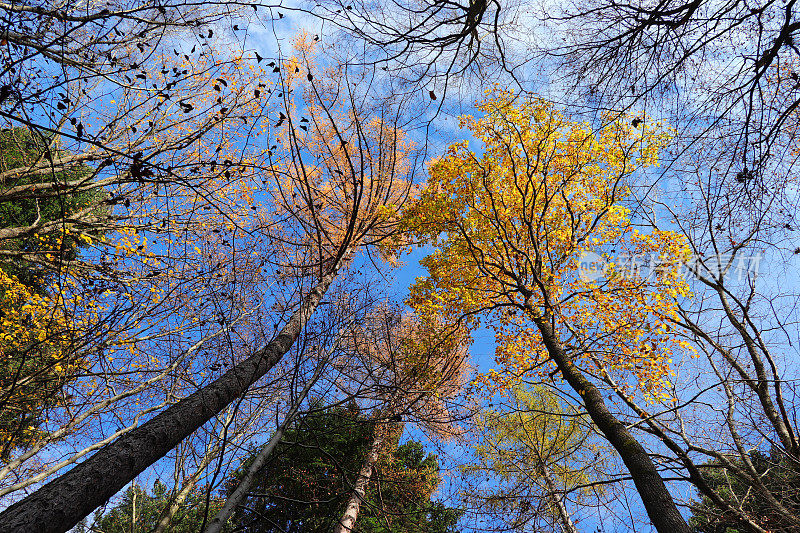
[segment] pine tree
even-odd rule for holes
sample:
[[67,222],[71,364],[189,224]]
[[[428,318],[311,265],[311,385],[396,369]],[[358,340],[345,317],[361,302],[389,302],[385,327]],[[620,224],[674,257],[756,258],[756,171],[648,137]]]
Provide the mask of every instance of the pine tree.
[[[152,494],[150,494],[138,484],[132,484],[125,492],[120,503],[107,512],[97,514],[94,523],[89,531],[108,533],[148,533],[154,530],[162,512],[169,503],[170,494],[165,484],[157,480],[154,484]],[[170,531],[174,533],[194,533],[201,530],[206,509],[206,499],[204,490],[194,490],[180,507],[173,520]],[[218,510],[222,503],[218,498],[212,498],[209,503],[209,514],[212,515]]]
[[[329,533],[341,515],[378,425],[351,408],[331,408],[305,416],[290,428],[259,475],[245,504],[234,513],[233,519],[236,529],[250,533]],[[456,524],[462,513],[430,499],[439,482],[439,463],[434,455],[426,455],[421,444],[413,441],[398,445],[401,429],[396,426],[389,429],[389,440],[378,460],[375,478],[369,486],[355,531],[363,533],[394,533],[422,531],[429,533],[454,533]],[[231,491],[237,484],[239,478],[248,465],[247,460],[229,481]]]
[[[751,466],[763,486],[778,498],[783,506],[796,513],[800,513],[800,467],[776,448],[770,455],[756,449],[750,452],[748,458],[750,465],[746,465],[737,457],[730,457],[727,468],[722,461],[713,461],[706,464],[703,470],[707,482],[714,491],[729,500],[738,502],[744,512],[764,529],[773,532],[793,531],[793,525],[771,507],[754,488],[753,480],[747,478]],[[701,533],[737,533],[747,531],[741,521],[732,513],[722,511],[708,496],[704,496],[692,506],[693,516],[689,519],[694,532]]]
[[[108,218],[108,209],[103,202],[105,191],[90,187],[95,170],[86,164],[69,162],[69,153],[59,149],[57,140],[46,138],[25,128],[14,128],[0,131],[0,187],[5,192],[0,198],[0,249],[4,252],[0,258],[0,266],[7,274],[15,276],[20,282],[40,293],[46,292],[47,283],[62,262],[75,260],[83,242],[78,232],[95,237],[99,233],[88,221],[102,222]],[[26,193],[18,197],[12,192],[17,188],[32,184],[48,185],[47,190],[38,195]],[[81,212],[80,223],[73,223],[70,218]],[[58,184],[57,194],[52,194],[53,184]]]

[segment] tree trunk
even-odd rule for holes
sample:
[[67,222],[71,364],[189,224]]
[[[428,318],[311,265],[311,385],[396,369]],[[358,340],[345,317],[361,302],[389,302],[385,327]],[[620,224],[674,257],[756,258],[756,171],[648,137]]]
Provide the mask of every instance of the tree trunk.
[[135,480],[132,484],[132,499],[131,516],[131,520],[130,529],[131,533],[135,533],[136,519],[136,485]]
[[213,519],[208,524],[204,530],[204,533],[219,533],[230,518],[237,506],[244,500],[254,481],[257,473],[265,464],[275,447],[283,437],[286,428],[293,418],[296,410],[287,415],[281,424],[276,430],[269,442],[261,449],[256,457],[253,461],[239,484],[233,493],[227,498],[223,507]]
[[218,444],[206,452],[201,460],[195,472],[185,481],[180,489],[169,501],[167,505],[162,511],[159,516],[157,524],[152,533],[166,533],[169,529],[175,515],[195,487],[207,468],[211,463],[223,450],[222,444]]
[[535,451],[541,475],[545,481],[549,498],[558,515],[563,533],[579,533],[570,516],[563,502],[563,496],[559,494],[556,484],[551,473],[547,467],[539,450],[535,446]]
[[223,410],[226,406],[246,392],[249,387],[273,367],[291,347],[324,295],[339,269],[349,255],[347,251],[340,257],[332,270],[320,280],[276,337],[265,346],[208,385],[170,407],[141,426],[100,450],[92,457],[0,513],[0,531],[12,533],[64,533],[119,491],[136,476],[164,456],[185,438]]
[[167,533],[174,517],[188,496],[196,486],[201,470],[198,470],[191,479],[187,481],[174,497],[169,500],[168,504],[159,516],[158,523],[152,533]]
[[588,413],[595,424],[619,454],[628,469],[653,525],[659,533],[689,533],[690,528],[682,516],[650,456],[641,444],[635,439],[622,422],[610,412],[604,402],[601,392],[578,369],[564,350],[551,325],[546,319],[539,318],[535,321],[550,356],[567,382],[580,396]]
[[377,425],[372,444],[369,452],[361,468],[343,516],[333,529],[333,533],[350,533],[353,531],[367,487],[387,433],[386,429]]

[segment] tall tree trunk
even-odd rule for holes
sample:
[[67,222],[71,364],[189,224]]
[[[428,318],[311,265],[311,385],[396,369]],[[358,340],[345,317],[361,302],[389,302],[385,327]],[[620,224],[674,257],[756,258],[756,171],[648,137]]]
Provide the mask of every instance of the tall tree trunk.
[[181,506],[192,491],[196,485],[202,470],[198,469],[196,473],[185,483],[174,497],[170,499],[167,506],[162,511],[159,517],[156,527],[152,533],[166,533],[169,529],[175,514],[179,511]]
[[204,533],[219,533],[232,515],[236,507],[244,500],[254,481],[257,473],[265,464],[275,447],[281,440],[285,432],[286,428],[296,414],[296,409],[289,413],[278,427],[268,443],[261,449],[256,457],[253,461],[239,484],[233,493],[227,498],[223,507],[213,519],[208,524],[204,530]]
[[565,351],[552,326],[546,318],[536,318],[535,321],[550,356],[567,382],[580,396],[588,413],[595,424],[619,454],[628,469],[653,525],[659,533],[689,533],[689,526],[683,518],[649,454],[628,430],[625,425],[610,412],[603,399],[602,393],[582,373],[574,364]]
[[132,496],[131,517],[130,532],[135,533],[136,525],[136,485],[135,480],[132,484]]
[[348,250],[338,260],[330,272],[321,279],[274,339],[216,380],[170,407],[141,426],[100,450],[92,457],[0,513],[0,531],[11,533],[64,533],[119,491],[136,476],[164,456],[181,441],[223,410],[226,406],[246,392],[249,387],[273,367],[291,347],[324,295],[339,269],[349,255]]
[[340,520],[333,528],[333,533],[352,533],[363,501],[367,486],[371,478],[373,470],[388,432],[386,427],[376,426],[372,444],[369,453],[363,463],[343,515]]
[[195,487],[207,468],[211,463],[223,450],[222,444],[217,444],[206,452],[201,460],[194,473],[185,481],[180,489],[170,500],[160,514],[155,528],[152,533],[167,533],[174,517],[186,499]]

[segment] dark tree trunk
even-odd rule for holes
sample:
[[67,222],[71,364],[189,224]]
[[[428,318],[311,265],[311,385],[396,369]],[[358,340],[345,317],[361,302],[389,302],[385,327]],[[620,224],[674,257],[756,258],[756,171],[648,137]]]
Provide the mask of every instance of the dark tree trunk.
[[17,533],[62,533],[67,531],[114,495],[139,474],[165,455],[184,439],[224,409],[274,366],[292,346],[329,287],[345,257],[339,259],[335,268],[318,283],[274,339],[247,359],[237,365],[213,382],[165,410],[141,426],[101,449],[90,458],[0,513],[0,532]]
[[682,516],[650,456],[644,448],[627,429],[624,424],[611,413],[604,402],[602,394],[580,371],[565,352],[550,323],[542,318],[535,321],[550,356],[567,382],[580,396],[588,413],[595,424],[619,454],[628,469],[653,525],[659,533],[689,533],[690,528]]

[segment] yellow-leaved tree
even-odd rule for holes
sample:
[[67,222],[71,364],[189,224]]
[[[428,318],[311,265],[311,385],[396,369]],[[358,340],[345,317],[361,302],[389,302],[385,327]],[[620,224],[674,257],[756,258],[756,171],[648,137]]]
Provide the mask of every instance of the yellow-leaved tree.
[[588,417],[571,406],[550,389],[541,385],[531,386],[516,384],[507,391],[509,405],[482,411],[476,421],[475,460],[463,467],[464,473],[482,477],[493,475],[496,483],[479,482],[479,486],[471,495],[481,507],[482,512],[497,520],[507,520],[511,527],[521,529],[525,527],[543,531],[542,521],[551,529],[571,533],[579,532],[571,516],[570,503],[582,507],[587,504],[590,497],[601,497],[604,485],[594,483],[606,465],[604,458],[604,448],[596,446],[591,440]]
[[5,462],[13,450],[36,440],[40,432],[38,418],[45,407],[60,402],[59,391],[61,386],[81,363],[78,359],[68,357],[71,340],[81,325],[78,321],[73,322],[64,314],[64,303],[62,297],[39,294],[0,268],[0,361],[0,439],[0,461]]
[[659,150],[669,141],[669,129],[648,122],[604,115],[601,128],[570,120],[543,99],[516,99],[512,92],[496,91],[477,107],[485,114],[482,118],[464,117],[460,121],[483,146],[482,154],[471,151],[465,142],[455,144],[429,167],[429,180],[418,201],[403,213],[407,239],[436,247],[422,262],[430,274],[414,284],[408,301],[418,314],[439,316],[445,323],[461,322],[475,329],[483,322],[495,330],[498,342],[497,359],[502,368],[483,378],[488,387],[503,387],[528,374],[544,379],[559,373],[578,395],[595,425],[622,457],[642,497],[649,516],[659,531],[689,531],[649,454],[608,407],[594,379],[599,378],[627,384],[627,390],[655,398],[664,394],[672,351],[682,349],[682,342],[672,335],[670,321],[676,316],[677,300],[690,292],[680,273],[690,253],[684,239],[670,231],[638,232],[631,210],[630,177],[637,171],[657,164]]

